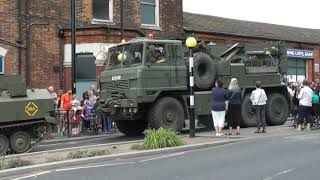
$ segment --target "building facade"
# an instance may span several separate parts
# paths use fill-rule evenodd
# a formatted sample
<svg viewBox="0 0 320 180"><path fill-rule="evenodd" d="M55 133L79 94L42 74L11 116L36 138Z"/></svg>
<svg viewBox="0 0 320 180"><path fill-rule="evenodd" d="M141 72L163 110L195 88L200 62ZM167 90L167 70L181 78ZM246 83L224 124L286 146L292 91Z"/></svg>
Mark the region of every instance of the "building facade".
<svg viewBox="0 0 320 180"><path fill-rule="evenodd" d="M320 77L319 69L320 59L320 30L309 29L229 19L183 12L182 0L125 0L123 21L124 25L124 34L121 38L120 0L77 0L77 17L76 78L77 90L82 91L88 88L91 84L96 84L100 74L104 69L105 58L109 47L120 42L122 38L128 40L137 37L144 37L152 34L155 38L178 39L184 40L188 35L193 34L200 41L232 44L237 42L244 43L268 43L282 40L288 43L289 70L287 77L289 81L296 82L306 78L313 80ZM18 0L14 1L0 0L0 18L1 22L0 31L0 74L21 74L30 87L45 88L52 84L56 89L71 89L71 55L70 2L59 0L51 1L29 0Z"/></svg>

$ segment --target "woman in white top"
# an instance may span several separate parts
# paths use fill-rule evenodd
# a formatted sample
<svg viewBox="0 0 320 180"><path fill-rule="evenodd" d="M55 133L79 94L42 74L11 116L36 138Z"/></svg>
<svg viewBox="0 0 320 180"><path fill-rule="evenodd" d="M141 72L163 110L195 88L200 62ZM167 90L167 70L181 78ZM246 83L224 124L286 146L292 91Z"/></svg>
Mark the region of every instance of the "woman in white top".
<svg viewBox="0 0 320 180"><path fill-rule="evenodd" d="M261 83L262 82L258 81L256 83L256 90L254 90L252 91L250 99L252 103L252 107L254 108L256 113L257 129L255 132L256 133L266 133L266 128L265 111L265 107L267 99L267 97L265 92L262 88L261 90ZM261 125L263 129L261 130Z"/></svg>

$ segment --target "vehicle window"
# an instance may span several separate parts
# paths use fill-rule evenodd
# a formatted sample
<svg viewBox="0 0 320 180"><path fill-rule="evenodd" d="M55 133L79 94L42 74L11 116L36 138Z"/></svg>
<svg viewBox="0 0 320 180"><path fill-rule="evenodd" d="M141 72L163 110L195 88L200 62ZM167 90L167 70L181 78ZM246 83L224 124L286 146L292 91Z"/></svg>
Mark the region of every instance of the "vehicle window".
<svg viewBox="0 0 320 180"><path fill-rule="evenodd" d="M149 44L147 47L147 62L151 62L153 64L167 64L168 62L165 50L165 45L163 44Z"/></svg>
<svg viewBox="0 0 320 180"><path fill-rule="evenodd" d="M132 66L142 64L143 45L144 44L138 43L134 44L130 44L114 47L109 49L108 64L108 68L112 68L110 69L117 68Z"/></svg>

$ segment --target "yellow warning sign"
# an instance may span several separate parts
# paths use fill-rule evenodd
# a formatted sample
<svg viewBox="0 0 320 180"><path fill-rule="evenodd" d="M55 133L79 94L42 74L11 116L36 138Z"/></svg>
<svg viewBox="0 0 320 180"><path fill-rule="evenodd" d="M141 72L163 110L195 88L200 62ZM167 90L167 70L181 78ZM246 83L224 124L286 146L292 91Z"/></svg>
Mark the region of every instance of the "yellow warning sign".
<svg viewBox="0 0 320 180"><path fill-rule="evenodd" d="M29 102L27 106L25 107L25 111L29 116L33 116L37 113L38 109L38 107L33 102Z"/></svg>

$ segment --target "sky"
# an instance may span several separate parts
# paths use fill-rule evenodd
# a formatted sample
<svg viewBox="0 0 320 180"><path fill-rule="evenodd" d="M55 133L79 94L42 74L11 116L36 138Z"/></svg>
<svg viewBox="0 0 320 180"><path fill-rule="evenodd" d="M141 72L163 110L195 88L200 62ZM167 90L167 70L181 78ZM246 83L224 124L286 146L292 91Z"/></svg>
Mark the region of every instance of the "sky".
<svg viewBox="0 0 320 180"><path fill-rule="evenodd" d="M185 12L189 12L201 14L204 14L222 17L235 19L252 21L269 23L299 27L315 29L320 29L320 0L183 0L183 8Z"/></svg>

